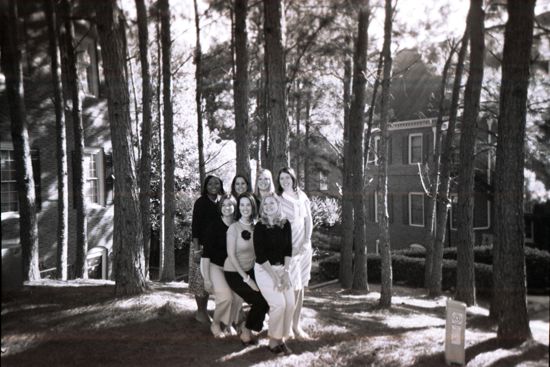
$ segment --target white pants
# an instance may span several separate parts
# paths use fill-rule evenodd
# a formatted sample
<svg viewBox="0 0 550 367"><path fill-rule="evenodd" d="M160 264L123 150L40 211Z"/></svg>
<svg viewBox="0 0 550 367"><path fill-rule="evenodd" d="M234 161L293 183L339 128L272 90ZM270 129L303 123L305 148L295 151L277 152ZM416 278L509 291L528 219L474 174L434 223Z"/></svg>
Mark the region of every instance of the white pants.
<svg viewBox="0 0 550 367"><path fill-rule="evenodd" d="M293 287L296 291L304 288L308 286L311 276L312 260L312 256L313 252L310 241L309 246L307 246L301 254L292 256L290 266L290 275Z"/></svg>
<svg viewBox="0 0 550 367"><path fill-rule="evenodd" d="M243 301L236 293L232 291L226 281L223 268L213 263L210 263L210 277L214 290L215 304L216 304L213 316L213 322L219 323L220 321L226 325L230 325L237 320Z"/></svg>
<svg viewBox="0 0 550 367"><path fill-rule="evenodd" d="M295 307L294 289L291 287L284 291L278 291L275 287L273 280L267 271L260 264L256 264L254 269L257 284L263 296L269 305L269 310L268 337L278 340L289 337L292 324L293 315ZM272 266L276 273L280 275L284 272L284 266Z"/></svg>

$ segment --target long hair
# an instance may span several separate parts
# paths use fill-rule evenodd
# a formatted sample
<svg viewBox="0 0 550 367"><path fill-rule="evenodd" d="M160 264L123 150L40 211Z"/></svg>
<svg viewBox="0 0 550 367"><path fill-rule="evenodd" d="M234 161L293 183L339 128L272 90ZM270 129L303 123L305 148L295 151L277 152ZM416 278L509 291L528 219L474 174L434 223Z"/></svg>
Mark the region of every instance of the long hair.
<svg viewBox="0 0 550 367"><path fill-rule="evenodd" d="M252 210L251 217L252 221L253 220L257 217L258 210L257 209L256 201L252 193L246 192L244 192L238 196L235 214L235 220L239 220L242 216L239 209L242 199L247 199L250 201Z"/></svg>
<svg viewBox="0 0 550 367"><path fill-rule="evenodd" d="M220 199L217 204L218 210L220 215L222 215L222 208L225 201L228 200L230 201L234 208L234 214L238 208L236 206L237 204L235 199L232 194L226 193L220 197Z"/></svg>
<svg viewBox="0 0 550 367"><path fill-rule="evenodd" d="M235 189L235 185L238 178L242 178L245 182L247 186L246 192L252 192L250 184L248 180L245 176L238 174L237 174L232 181L231 186L231 193L235 198L239 196L238 195Z"/></svg>
<svg viewBox="0 0 550 367"><path fill-rule="evenodd" d="M275 192L275 187L272 173L269 169L261 168L256 176L256 179L254 189L254 194L255 194L257 198L261 199L260 194L261 196L260 191L258 187L258 180L260 176L266 174L264 175L269 176L270 182L270 186L269 190L270 194Z"/></svg>
<svg viewBox="0 0 550 367"><path fill-rule="evenodd" d="M285 168L280 169L277 176L277 192L280 196L282 194L284 190L280 184L280 177L282 173L285 173L290 175L292 179L293 183L292 187L295 192L299 191L298 190L298 186L297 177L295 172L292 168L288 167L283 167Z"/></svg>
<svg viewBox="0 0 550 367"><path fill-rule="evenodd" d="M281 203L278 196L274 193L270 193L264 197L261 202L259 211L260 213L260 221L268 227L278 226L283 228L287 220L282 213ZM273 216L269 216L264 213L264 203L267 198L271 198L275 200L277 204L277 212Z"/></svg>
<svg viewBox="0 0 550 367"><path fill-rule="evenodd" d="M208 192L207 190L207 186L210 180L214 179L218 179L220 183L220 189L218 194L221 195L225 194L225 192L223 186L223 181L218 177L214 175L209 175L205 178L201 191L201 196L207 196Z"/></svg>

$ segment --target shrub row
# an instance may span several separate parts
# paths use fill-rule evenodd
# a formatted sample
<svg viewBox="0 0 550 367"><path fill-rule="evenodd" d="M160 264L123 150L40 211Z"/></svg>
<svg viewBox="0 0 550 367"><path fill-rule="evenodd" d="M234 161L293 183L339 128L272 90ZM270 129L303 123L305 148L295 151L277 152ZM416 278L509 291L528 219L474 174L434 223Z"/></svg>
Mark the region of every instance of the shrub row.
<svg viewBox="0 0 550 367"><path fill-rule="evenodd" d="M423 287L424 275L424 259L419 257L410 257L399 254L393 254L392 261L393 279L394 283L400 283L412 287ZM489 295L492 287L492 266L480 263L475 263L475 277L477 292L481 295ZM448 290L455 288L456 284L456 260L448 260L443 260L442 275L442 290ZM339 255L337 254L323 260L319 264L319 269L321 276L328 280L334 279L338 278L339 270ZM380 276L381 272L380 263L380 256L376 254L369 254L367 257L368 281L377 283L380 282ZM549 289L548 275L541 281L528 272L528 293L535 294L548 293Z"/></svg>

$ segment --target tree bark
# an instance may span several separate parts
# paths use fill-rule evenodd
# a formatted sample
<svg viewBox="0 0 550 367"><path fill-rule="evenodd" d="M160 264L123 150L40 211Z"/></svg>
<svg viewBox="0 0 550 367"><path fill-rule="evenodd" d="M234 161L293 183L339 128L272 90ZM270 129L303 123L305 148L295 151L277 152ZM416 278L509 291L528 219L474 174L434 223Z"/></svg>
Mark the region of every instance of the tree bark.
<svg viewBox="0 0 550 367"><path fill-rule="evenodd" d="M118 296L140 294L146 289L144 273L143 234L140 220L138 187L133 156L133 149L130 132L132 128L129 107L129 95L127 79L124 72L125 52L123 45L125 34L121 11L116 7L116 0L99 0L94 3L96 10L96 17L104 67L110 126L113 149L113 160L115 179L114 212L114 232L113 236L115 292Z"/></svg>
<svg viewBox="0 0 550 367"><path fill-rule="evenodd" d="M175 171L173 114L171 96L171 46L170 23L170 15L169 0L160 0L159 5L161 16L162 67L163 81L163 113L164 127L163 131L164 141L164 204L165 208L164 217L164 265L160 271L160 279L163 281L171 281L175 279L174 239L175 197Z"/></svg>
<svg viewBox="0 0 550 367"><path fill-rule="evenodd" d="M56 122L56 154L57 176L57 191L58 195L57 206L57 246L56 259L57 275L60 280L67 280L68 276L68 178L67 151L66 126L63 104L58 38L57 16L53 0L47 0L45 4L45 8L48 25L49 41L49 46L51 65L52 84Z"/></svg>
<svg viewBox="0 0 550 367"><path fill-rule="evenodd" d="M236 172L247 178L248 182L251 182L251 173L249 147L249 121L248 110L249 88L249 73L248 71L249 61L247 45L247 31L246 24L248 0L235 0L235 54L236 66L234 88L235 129L236 157Z"/></svg>
<svg viewBox="0 0 550 367"><path fill-rule="evenodd" d="M476 300L475 290L474 251L475 239L473 231L474 177L474 156L476 141L475 137L479 110L479 104L483 78L485 45L484 44L484 14L481 0L471 0L468 18L470 43L471 47L470 56L470 72L464 94L464 108L460 144L460 161L458 185L457 236L457 286L456 299L470 305L475 304Z"/></svg>
<svg viewBox="0 0 550 367"><path fill-rule="evenodd" d="M151 103L152 89L150 76L149 59L149 50L148 46L149 40L148 30L147 11L144 0L136 0L137 17L138 27L141 70L142 82L142 125L141 154L139 172L140 209L143 234L145 269L145 278L149 279L149 265L150 245L151 225L150 221L151 173L151 146L150 146L152 130L151 117Z"/></svg>
<svg viewBox="0 0 550 367"><path fill-rule="evenodd" d="M526 108L529 79L530 56L533 39L533 29L535 0L509 0L507 4L508 18L505 29L501 89L500 93L497 146L495 173L495 252L499 255L494 258L495 281L493 294L499 304L497 340L504 346L517 345L531 338L531 334L526 306L526 274L524 248L524 208L523 204L524 180Z"/></svg>
<svg viewBox="0 0 550 367"><path fill-rule="evenodd" d="M436 297L441 295L443 245L436 248L434 245L434 239L436 235L437 205L440 186L440 170L441 143L445 96L449 68L455 51L455 44L451 49L444 65L440 89L438 112L435 135L435 145L430 164L430 185L429 200L427 222L426 238L425 242L426 246L425 275L425 287L429 287L429 296ZM432 254L430 262L428 259L428 253ZM432 251L427 251L429 247Z"/></svg>
<svg viewBox="0 0 550 367"><path fill-rule="evenodd" d="M365 222L363 206L363 161L364 115L366 88L366 73L368 40L369 8L368 1L356 1L359 9L358 24L358 33L355 46L353 79L349 121L350 127L349 131L350 169L352 173L350 183L353 200L354 217L353 238L354 258L353 281L352 288L356 290L368 290L365 233Z"/></svg>
<svg viewBox="0 0 550 367"><path fill-rule="evenodd" d="M22 67L21 50L18 45L18 17L17 0L8 0L7 9L2 9L1 18L1 29L3 34L1 38L1 63L5 78L7 97L11 122L11 135L13 144L19 207L19 226L22 262L22 277L23 281L40 279L38 229L36 211L35 189L34 182L24 96L23 73Z"/></svg>
<svg viewBox="0 0 550 367"><path fill-rule="evenodd" d="M343 86L344 116L343 147L344 153L342 179L343 179L342 198L342 213L343 243L342 241L339 275L341 286L346 289L351 288L353 279L353 197L350 185L351 179L351 173L349 144L350 134L349 135L350 124L349 120L351 92L352 62L352 58L346 58L344 66L344 81Z"/></svg>
<svg viewBox="0 0 550 367"><path fill-rule="evenodd" d="M378 200L379 245L381 260L381 296L379 302L379 306L385 308L391 308L392 290L392 269L390 247L388 203L388 154L389 126L389 112L392 62L391 49L392 15L393 13L391 0L385 0L384 40L382 54L384 60L381 98L381 117L380 121L381 137L379 144L380 154L378 159L379 169L377 194Z"/></svg>
<svg viewBox="0 0 550 367"><path fill-rule="evenodd" d="M286 115L286 103L285 88L286 84L285 67L283 40L283 22L284 12L282 0L264 0L264 24L265 46L266 82L267 104L267 109L269 132L269 137L268 168L273 172L278 172L278 170L289 165L288 128L288 121Z"/></svg>
<svg viewBox="0 0 550 367"><path fill-rule="evenodd" d="M75 48L73 44L75 36L72 16L71 3L67 0L62 0L60 4L62 15L64 19L64 50L66 66L65 69L67 73L65 79L67 82L65 101L70 100L71 121L73 126L74 149L73 154L73 180L74 194L73 199L76 211L76 244L75 277L85 279L88 277L86 256L88 250L87 227L87 202L85 190L84 149L84 130L82 116L82 108L77 71L77 60Z"/></svg>
<svg viewBox="0 0 550 367"><path fill-rule="evenodd" d="M309 152L310 144L311 117L311 90L308 88L306 97L305 116L305 126L304 141L305 151ZM304 161L304 190L309 196L310 190L310 162L309 153L305 154Z"/></svg>
<svg viewBox="0 0 550 367"><path fill-rule="evenodd" d="M195 52L194 56L196 85L195 96L197 119L198 148L199 168L199 175L200 183L203 183L206 175L205 172L205 162L204 151L203 130L202 107L202 80L201 76L202 58L202 54L200 38L200 19L199 17L197 0L193 0L194 4L195 19L196 41Z"/></svg>

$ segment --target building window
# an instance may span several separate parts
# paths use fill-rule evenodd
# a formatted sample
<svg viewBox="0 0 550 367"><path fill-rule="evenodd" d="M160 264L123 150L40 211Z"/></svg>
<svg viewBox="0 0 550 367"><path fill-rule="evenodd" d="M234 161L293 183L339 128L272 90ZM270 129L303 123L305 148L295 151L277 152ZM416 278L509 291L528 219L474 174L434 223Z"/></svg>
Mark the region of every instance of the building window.
<svg viewBox="0 0 550 367"><path fill-rule="evenodd" d="M409 193L409 225L413 226L424 227L424 193Z"/></svg>
<svg viewBox="0 0 550 367"><path fill-rule="evenodd" d="M474 207L473 230L482 230L490 228L490 203L483 194L479 193L474 193ZM450 194L451 206L450 216L451 224L451 229L456 230L457 228L457 218L458 194Z"/></svg>
<svg viewBox="0 0 550 367"><path fill-rule="evenodd" d="M18 212L18 197L16 185L15 167L14 154L13 149L7 149L3 146L1 150L1 212Z"/></svg>
<svg viewBox="0 0 550 367"><path fill-rule="evenodd" d="M97 63L96 56L95 41L88 37L82 38L82 40L77 49L77 72L81 90L86 94L92 96L99 96L98 86L99 82L97 70Z"/></svg>
<svg viewBox="0 0 550 367"><path fill-rule="evenodd" d="M85 148L84 160L85 180L86 182L85 193L88 203L93 203L103 205L105 192L104 183L104 170L103 153L102 149L96 148Z"/></svg>
<svg viewBox="0 0 550 367"><path fill-rule="evenodd" d="M18 212L18 196L16 178L15 159L13 145L11 142L1 142L0 147L1 183L1 213ZM35 202L37 211L41 211L41 191L40 186L41 184L40 157L38 149L31 149L31 157L35 188Z"/></svg>
<svg viewBox="0 0 550 367"><path fill-rule="evenodd" d="M322 191L327 191L328 189L328 178L326 174L324 172L320 171L319 172L319 190Z"/></svg>
<svg viewBox="0 0 550 367"><path fill-rule="evenodd" d="M423 142L423 137L421 133L416 134L409 134L409 150L408 154L409 160L408 164L414 164L422 162Z"/></svg>

